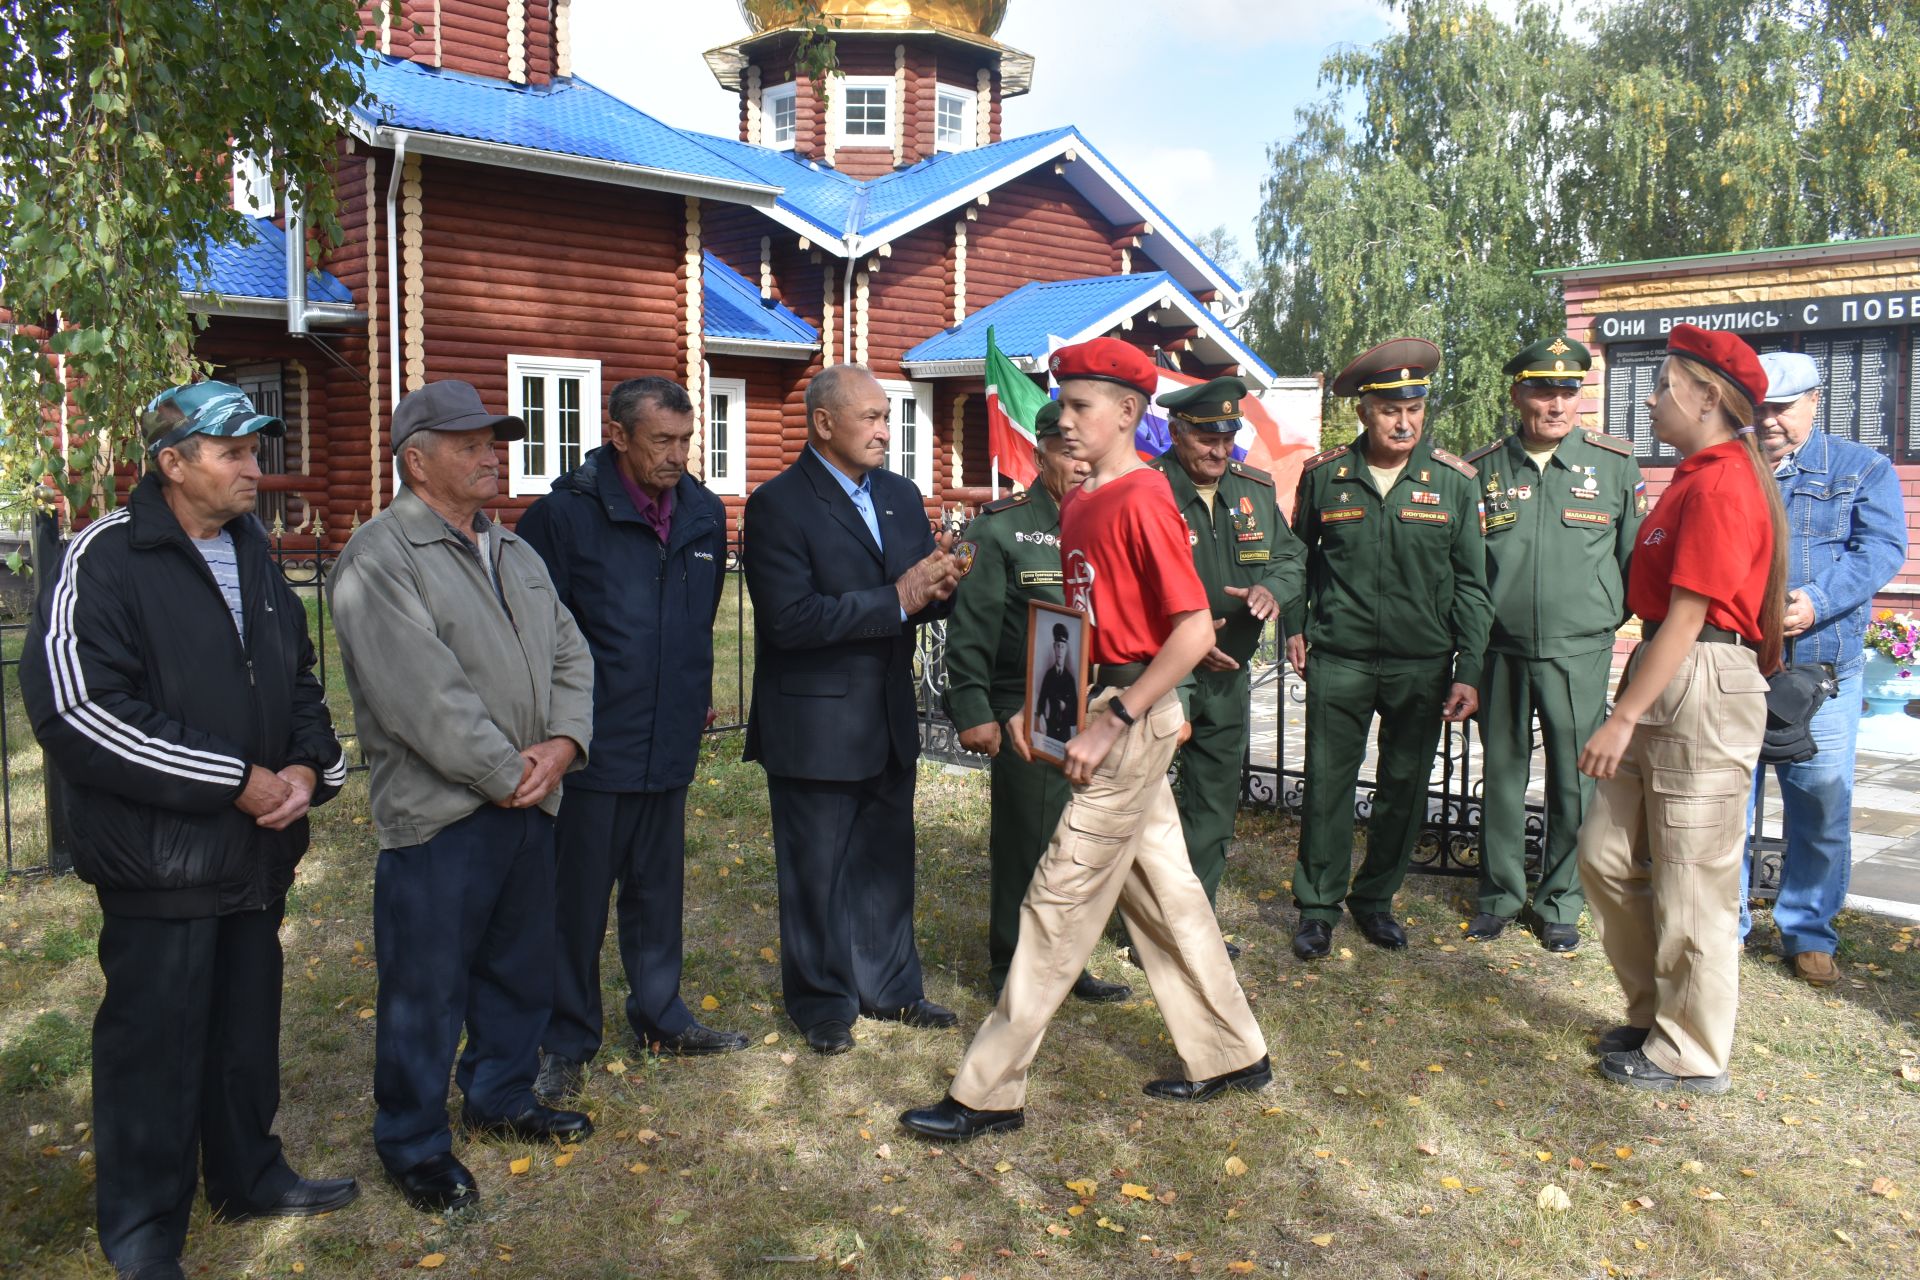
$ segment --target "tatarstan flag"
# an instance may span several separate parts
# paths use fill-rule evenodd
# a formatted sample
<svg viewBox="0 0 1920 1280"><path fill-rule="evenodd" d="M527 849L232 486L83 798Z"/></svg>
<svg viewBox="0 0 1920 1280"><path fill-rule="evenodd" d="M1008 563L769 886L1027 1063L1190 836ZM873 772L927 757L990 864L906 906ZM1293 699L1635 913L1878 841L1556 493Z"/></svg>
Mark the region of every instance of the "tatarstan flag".
<svg viewBox="0 0 1920 1280"><path fill-rule="evenodd" d="M1033 459L1035 440L1033 430L1037 413L1049 398L1046 392L1013 365L997 346L993 329L988 330L985 368L989 451L997 475L1022 488L1031 487L1037 474Z"/></svg>

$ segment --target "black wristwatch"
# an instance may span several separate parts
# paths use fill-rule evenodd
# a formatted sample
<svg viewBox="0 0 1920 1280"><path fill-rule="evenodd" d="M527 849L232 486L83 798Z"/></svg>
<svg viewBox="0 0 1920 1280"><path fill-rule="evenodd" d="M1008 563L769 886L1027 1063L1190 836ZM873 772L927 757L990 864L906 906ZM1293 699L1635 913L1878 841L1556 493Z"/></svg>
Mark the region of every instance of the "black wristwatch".
<svg viewBox="0 0 1920 1280"><path fill-rule="evenodd" d="M1107 709L1125 724L1131 727L1137 723L1135 717L1125 706L1123 702L1119 697L1115 697L1109 704Z"/></svg>

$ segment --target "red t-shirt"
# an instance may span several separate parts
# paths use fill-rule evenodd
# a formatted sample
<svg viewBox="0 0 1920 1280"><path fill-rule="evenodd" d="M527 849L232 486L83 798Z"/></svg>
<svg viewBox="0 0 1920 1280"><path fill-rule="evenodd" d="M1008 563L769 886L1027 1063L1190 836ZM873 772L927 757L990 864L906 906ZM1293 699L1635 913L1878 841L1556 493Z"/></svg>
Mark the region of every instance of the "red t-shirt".
<svg viewBox="0 0 1920 1280"><path fill-rule="evenodd" d="M1643 522L1630 563L1628 608L1647 622L1666 619L1673 587L1685 588L1709 599L1706 624L1728 629L1757 644L1762 641L1761 613L1773 548L1773 534L1766 500L1744 446L1737 440L1720 443L1691 455L1676 467L1671 483Z"/></svg>
<svg viewBox="0 0 1920 1280"><path fill-rule="evenodd" d="M1189 529L1178 511L1166 476L1144 466L1090 492L1077 488L1069 491L1060 506L1060 544L1067 604L1088 614L1092 635L1089 657L1094 663L1119 664L1152 660L1171 633L1173 615L1209 609L1208 597L1194 567Z"/></svg>

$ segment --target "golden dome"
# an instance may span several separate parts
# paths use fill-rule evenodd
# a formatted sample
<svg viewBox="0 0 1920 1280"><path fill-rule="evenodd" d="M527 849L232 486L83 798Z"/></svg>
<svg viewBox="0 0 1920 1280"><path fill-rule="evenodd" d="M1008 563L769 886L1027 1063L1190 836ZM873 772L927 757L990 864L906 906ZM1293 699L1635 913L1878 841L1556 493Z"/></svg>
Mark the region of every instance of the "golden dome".
<svg viewBox="0 0 1920 1280"><path fill-rule="evenodd" d="M893 29L933 25L991 38L1003 21L1010 0L820 0L819 7L830 28L836 25L844 30ZM741 13L755 34L795 24L799 7L795 0L738 0Z"/></svg>

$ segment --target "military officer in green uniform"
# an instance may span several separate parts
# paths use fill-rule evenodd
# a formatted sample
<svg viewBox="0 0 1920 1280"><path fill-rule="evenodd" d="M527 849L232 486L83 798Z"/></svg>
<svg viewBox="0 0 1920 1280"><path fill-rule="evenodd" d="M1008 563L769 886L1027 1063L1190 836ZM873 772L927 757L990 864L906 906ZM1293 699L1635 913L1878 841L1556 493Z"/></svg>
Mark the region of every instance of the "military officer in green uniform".
<svg viewBox="0 0 1920 1280"><path fill-rule="evenodd" d="M1168 411L1172 447L1151 464L1166 475L1189 529L1196 569L1207 591L1216 628L1216 645L1195 670L1188 704L1192 736L1181 750L1179 813L1191 863L1211 902L1215 902L1233 837L1248 738L1249 664L1267 622L1298 603L1305 584L1305 552L1279 511L1274 481L1264 472L1232 459L1247 385L1238 377L1225 377L1162 394L1156 402Z"/></svg>
<svg viewBox="0 0 1920 1280"><path fill-rule="evenodd" d="M991 757L989 979L996 995L1005 980L1018 937L1021 901L1066 805L1070 787L1061 771L1040 761L1027 762L1003 745L1006 722L1024 702L1029 643L1027 603L1032 600L1063 604L1058 500L1087 474L1087 465L1068 456L1058 433L1059 402L1049 401L1040 411L1035 427L1037 480L1028 491L987 504L965 530L959 554L971 556L971 568L957 590L947 627L945 704L963 747ZM1103 981L1083 971L1073 988L1075 997L1092 1002L1121 1001L1132 996L1128 986Z"/></svg>
<svg viewBox="0 0 1920 1280"><path fill-rule="evenodd" d="M1364 936L1379 947L1402 948L1407 940L1391 909L1426 811L1429 779L1443 720L1459 722L1474 714L1491 612L1486 586L1481 497L1472 467L1424 438L1426 398L1440 352L1427 341L1400 337L1355 358L1332 383L1332 394L1357 396L1362 433L1352 444L1330 448L1305 463L1292 526L1309 553L1305 601L1287 613L1289 659L1307 686L1306 780L1302 832L1293 888L1301 918L1292 945L1302 960L1327 956L1343 901ZM1364 865L1352 876L1353 796L1374 713L1380 715L1374 792Z"/></svg>
<svg viewBox="0 0 1920 1280"><path fill-rule="evenodd" d="M1560 335L1530 344L1504 366L1520 429L1471 454L1486 508L1486 557L1494 621L1480 685L1484 775L1481 864L1477 910L1467 936L1485 941L1498 936L1526 905L1525 807L1535 714L1539 717L1546 762L1546 826L1541 876L1532 901L1537 938L1551 953L1575 950L1583 902L1575 842L1594 784L1576 768L1580 749L1604 719L1614 636L1624 619L1627 564L1645 508L1644 484L1629 443L1577 425L1577 399L1592 356L1582 344Z"/></svg>

